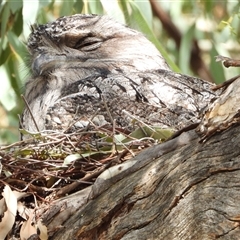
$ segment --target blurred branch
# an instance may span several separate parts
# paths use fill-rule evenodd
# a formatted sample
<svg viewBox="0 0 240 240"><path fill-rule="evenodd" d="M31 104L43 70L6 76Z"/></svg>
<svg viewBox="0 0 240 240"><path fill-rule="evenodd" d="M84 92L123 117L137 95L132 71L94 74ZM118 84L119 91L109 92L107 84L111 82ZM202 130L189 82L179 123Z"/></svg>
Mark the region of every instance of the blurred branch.
<svg viewBox="0 0 240 240"><path fill-rule="evenodd" d="M181 41L182 37L181 33L171 20L170 16L165 12L163 10L158 2L154 0L150 0L150 1L154 15L158 17L161 22L163 26L163 27L168 34L175 42L178 49L180 48ZM192 45L191 49L190 64L192 71L202 78L211 82L215 82L210 72L206 66L201 58L201 51L199 47L196 39L194 39Z"/></svg>

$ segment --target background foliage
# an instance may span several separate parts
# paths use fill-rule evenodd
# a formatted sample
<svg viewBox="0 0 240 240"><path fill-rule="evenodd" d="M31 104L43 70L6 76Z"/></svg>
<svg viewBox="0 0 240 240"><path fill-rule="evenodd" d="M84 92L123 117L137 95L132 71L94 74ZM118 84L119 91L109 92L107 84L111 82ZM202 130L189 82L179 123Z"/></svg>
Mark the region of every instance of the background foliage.
<svg viewBox="0 0 240 240"><path fill-rule="evenodd" d="M239 1L218 1L210 0L206 1L194 0L183 1L123 0L77 0L59 1L49 0L14 0L0 1L0 79L1 83L0 92L0 145L13 142L18 140L18 116L21 112L23 107L21 96L24 90L24 84L30 73L29 68L30 62L25 44L30 33L30 25L36 22L42 24L54 20L60 16L78 13L83 13L106 14L119 21L143 32L156 46L168 62L172 69L179 72L190 75L196 75L209 81L213 81L219 83L226 79L239 74L239 70L234 68L228 69L224 69L220 64L215 62L215 55L220 55L237 58L240 51L239 40L240 31L239 24L240 13L239 8L240 4Z"/></svg>

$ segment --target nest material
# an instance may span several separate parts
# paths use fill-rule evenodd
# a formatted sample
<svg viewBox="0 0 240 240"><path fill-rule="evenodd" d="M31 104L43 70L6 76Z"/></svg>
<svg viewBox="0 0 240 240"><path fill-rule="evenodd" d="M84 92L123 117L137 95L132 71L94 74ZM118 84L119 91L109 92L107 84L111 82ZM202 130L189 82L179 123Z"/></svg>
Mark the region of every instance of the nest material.
<svg viewBox="0 0 240 240"><path fill-rule="evenodd" d="M1 164L2 164L1 179L2 185L0 189L2 192L4 185L9 185L11 188L21 192L29 192L33 194L40 200L52 200L67 194L75 192L93 184L96 178L106 169L110 167L121 163L136 155L140 151L145 148L165 140L172 134L171 130L166 130L145 126L139 128L131 133L125 133L121 130L115 129L111 131L103 128L85 132L82 131L69 134L60 133L38 134L31 137L31 139L15 143L0 150Z"/></svg>
<svg viewBox="0 0 240 240"><path fill-rule="evenodd" d="M81 131L68 134L63 133L35 134L26 140L18 142L0 149L1 170L0 181L1 179L0 189L6 202L0 209L2 216L0 220L0 225L4 223L3 218L7 213L7 211L11 211L10 207L6 206L9 201L4 196L13 194L14 189L17 196L21 195L21 204L25 210L21 214L18 209L15 220L9 228L12 232L7 235L16 239L32 236L32 234L22 228L26 225L33 230L36 236L37 230L32 226L32 222L39 225L39 219L33 219L33 212L47 205L54 200L83 189L93 184L98 176L104 171L112 166L119 164L132 158L140 151L145 148L166 140L172 135L172 130L162 129L146 126L137 128L133 133L127 133L120 129L114 129L110 130L103 127L88 131ZM45 230L41 230L47 235L47 229L44 225ZM8 227L4 225L4 228ZM29 212L29 214L24 213Z"/></svg>

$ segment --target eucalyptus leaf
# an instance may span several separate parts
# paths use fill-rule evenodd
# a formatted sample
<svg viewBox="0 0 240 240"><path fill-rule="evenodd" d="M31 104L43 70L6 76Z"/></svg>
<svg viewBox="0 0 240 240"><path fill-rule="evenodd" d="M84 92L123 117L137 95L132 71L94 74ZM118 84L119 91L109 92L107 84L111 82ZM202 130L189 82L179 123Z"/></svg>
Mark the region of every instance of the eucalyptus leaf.
<svg viewBox="0 0 240 240"><path fill-rule="evenodd" d="M9 79L12 87L11 91L12 89L15 93L17 97L17 99L20 99L20 85L19 87L20 81L18 71L18 66L16 61L15 58L10 58L5 66L7 71L8 71ZM11 73L15 72L14 73L14 74ZM12 99L13 101L15 100L13 99Z"/></svg>
<svg viewBox="0 0 240 240"><path fill-rule="evenodd" d="M25 49L25 47L21 41L19 41L19 39L17 35L13 32L12 31L8 31L7 36L8 39L12 50L12 52L14 55L14 57L18 59L18 60L22 58L22 55Z"/></svg>
<svg viewBox="0 0 240 240"><path fill-rule="evenodd" d="M11 88L10 81L1 81L0 96L0 101L1 103L7 111L9 111L16 105L14 93L13 89ZM8 78L8 73L6 68L7 67L2 65L0 68L0 76L1 76L3 80Z"/></svg>
<svg viewBox="0 0 240 240"><path fill-rule="evenodd" d="M22 33L23 29L23 17L21 11L18 11L15 15L14 23L12 27L12 32L13 32L18 36Z"/></svg>
<svg viewBox="0 0 240 240"><path fill-rule="evenodd" d="M31 149L22 149L24 150L17 151L15 154L16 158L18 156L25 156L25 157L33 154L35 152Z"/></svg>
<svg viewBox="0 0 240 240"><path fill-rule="evenodd" d="M125 143L132 140L132 138L138 139L140 140L140 139L148 137L152 138L156 140L164 141L170 137L173 133L174 131L171 129L163 129L159 127L150 126L152 128L145 126L142 127L137 129L129 135L131 138L131 139L128 139L128 138L123 141Z"/></svg>
<svg viewBox="0 0 240 240"><path fill-rule="evenodd" d="M0 66L6 62L9 57L11 53L11 51L9 45L2 51L0 61ZM9 76L6 76L6 80L8 77ZM1 38L0 42L2 40Z"/></svg>
<svg viewBox="0 0 240 240"><path fill-rule="evenodd" d="M135 1L135 4L138 6L139 10L144 17L144 18L149 26L151 26L153 21L153 17L151 5L149 1Z"/></svg>
<svg viewBox="0 0 240 240"><path fill-rule="evenodd" d="M164 48L159 41L158 41L151 28L148 24L146 20L139 9L135 2L131 1L129 2L132 9L132 13L129 17L131 22L131 24L130 24L132 27L137 26L138 29L143 32L146 36L157 48L168 63L170 67L171 67L173 71L180 72L180 70L176 65L169 57L169 56Z"/></svg>
<svg viewBox="0 0 240 240"><path fill-rule="evenodd" d="M210 70L212 74L212 76L213 76L216 83L219 84L225 81L226 80L225 77L224 68L223 70L222 64L221 64L218 62L216 62L215 57L219 54L216 49L214 45L213 46L210 51L211 60L210 65Z"/></svg>
<svg viewBox="0 0 240 240"><path fill-rule="evenodd" d="M189 75L191 74L190 68L189 66L191 53L193 42L195 28L195 24L193 24L187 31L183 36L182 39L180 46L179 55L179 65L182 72Z"/></svg>
<svg viewBox="0 0 240 240"><path fill-rule="evenodd" d="M81 155L77 153L76 154L72 154L67 156L64 160L62 167L66 167L70 164L78 159L82 158L81 157Z"/></svg>
<svg viewBox="0 0 240 240"><path fill-rule="evenodd" d="M106 0L100 0L100 1L102 4L104 11L111 17L115 19L119 22L124 24L125 22L124 16L122 11L121 10L120 5L119 5L117 0L110 0L112 1Z"/></svg>
<svg viewBox="0 0 240 240"><path fill-rule="evenodd" d="M0 46L0 55L2 54L3 42L3 41L7 27L8 19L9 21L10 12L10 8L8 4L9 3L6 3L3 8L3 10L1 14L1 31Z"/></svg>
<svg viewBox="0 0 240 240"><path fill-rule="evenodd" d="M114 135L114 137L115 141L120 143L123 142L124 139L126 139L125 135L121 134L118 134Z"/></svg>
<svg viewBox="0 0 240 240"><path fill-rule="evenodd" d="M82 0L79 0L75 2L73 6L73 7L75 11L75 13L79 13L82 12L82 11L84 4Z"/></svg>
<svg viewBox="0 0 240 240"><path fill-rule="evenodd" d="M30 135L31 137L38 138L42 137L41 133L35 133L28 131L25 129L19 129L19 132L23 135Z"/></svg>
<svg viewBox="0 0 240 240"><path fill-rule="evenodd" d="M64 16L69 15L69 13L73 10L74 6L74 2L73 0L69 0L67 1L63 1L60 9L60 16Z"/></svg>
<svg viewBox="0 0 240 240"><path fill-rule="evenodd" d="M103 14L103 7L101 3L101 1L88 1L89 9L89 10L87 13L85 10L85 14L86 13L101 14L99 15Z"/></svg>
<svg viewBox="0 0 240 240"><path fill-rule="evenodd" d="M23 5L22 12L24 25L23 30L23 34L26 38L30 33L30 25L35 23L36 21L37 16L39 9L39 0L35 0L33 1L35 2L30 4L29 0L21 0L23 1Z"/></svg>
<svg viewBox="0 0 240 240"><path fill-rule="evenodd" d="M22 6L22 1L20 0L18 1L8 1L9 6L12 13L14 14L21 9L23 5Z"/></svg>

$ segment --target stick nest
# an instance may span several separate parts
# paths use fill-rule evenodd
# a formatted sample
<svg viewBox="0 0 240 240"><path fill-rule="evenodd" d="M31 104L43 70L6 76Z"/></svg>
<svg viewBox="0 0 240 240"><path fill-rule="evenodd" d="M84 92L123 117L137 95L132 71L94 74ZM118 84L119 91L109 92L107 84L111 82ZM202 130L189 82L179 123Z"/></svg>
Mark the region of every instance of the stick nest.
<svg viewBox="0 0 240 240"><path fill-rule="evenodd" d="M127 133L120 129L111 130L102 128L95 129L92 131L83 131L67 134L54 132L46 134L38 134L32 135L26 140L18 142L0 149L1 171L0 181L1 179L0 191L2 192L5 185L9 185L14 191L31 193L40 202L50 201L75 192L85 188L93 184L96 179L103 171L112 166L119 164L133 157L140 151L145 148L166 140L172 134L172 130L163 129L147 126L137 128L133 133Z"/></svg>

